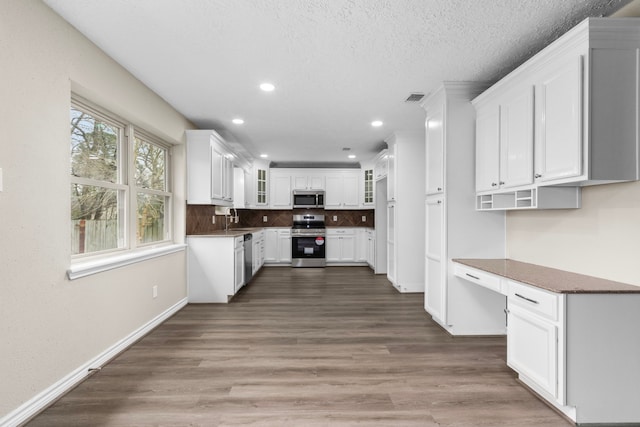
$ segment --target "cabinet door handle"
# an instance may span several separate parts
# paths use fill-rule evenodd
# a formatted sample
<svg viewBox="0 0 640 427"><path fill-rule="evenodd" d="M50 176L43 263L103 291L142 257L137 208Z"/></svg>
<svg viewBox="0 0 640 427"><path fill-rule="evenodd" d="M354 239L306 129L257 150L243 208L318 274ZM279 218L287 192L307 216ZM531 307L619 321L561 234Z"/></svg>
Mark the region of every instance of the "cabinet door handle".
<svg viewBox="0 0 640 427"><path fill-rule="evenodd" d="M442 191L442 189L443 188L439 187L438 186L437 191Z"/></svg>
<svg viewBox="0 0 640 427"><path fill-rule="evenodd" d="M535 300L528 298L517 293L515 293L515 297L516 296L527 301L535 304L539 304L539 302Z"/></svg>
<svg viewBox="0 0 640 427"><path fill-rule="evenodd" d="M540 178L543 176L540 174L535 174L534 177L536 178Z"/></svg>
<svg viewBox="0 0 640 427"><path fill-rule="evenodd" d="M468 273L465 273L466 275L467 276L477 280L480 280L480 278L476 276L472 275Z"/></svg>

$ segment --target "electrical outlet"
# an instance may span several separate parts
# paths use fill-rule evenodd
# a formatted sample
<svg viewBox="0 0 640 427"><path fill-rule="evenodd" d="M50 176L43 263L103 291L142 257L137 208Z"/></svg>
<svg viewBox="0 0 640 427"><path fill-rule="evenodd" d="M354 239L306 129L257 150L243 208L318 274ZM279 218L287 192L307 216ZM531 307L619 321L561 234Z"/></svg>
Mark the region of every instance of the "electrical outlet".
<svg viewBox="0 0 640 427"><path fill-rule="evenodd" d="M268 217L267 216L263 216L263 222L267 223L266 222L268 221Z"/></svg>
<svg viewBox="0 0 640 427"><path fill-rule="evenodd" d="M152 296L154 299L157 298L158 294L158 286L156 285L155 284L152 288Z"/></svg>
<svg viewBox="0 0 640 427"><path fill-rule="evenodd" d="M362 222L366 222L366 216L363 215L362 218Z"/></svg>
<svg viewBox="0 0 640 427"><path fill-rule="evenodd" d="M333 217L333 221L336 222L338 219L337 215L334 215Z"/></svg>
<svg viewBox="0 0 640 427"><path fill-rule="evenodd" d="M214 214L212 217L212 224L215 224L216 222L216 218Z"/></svg>

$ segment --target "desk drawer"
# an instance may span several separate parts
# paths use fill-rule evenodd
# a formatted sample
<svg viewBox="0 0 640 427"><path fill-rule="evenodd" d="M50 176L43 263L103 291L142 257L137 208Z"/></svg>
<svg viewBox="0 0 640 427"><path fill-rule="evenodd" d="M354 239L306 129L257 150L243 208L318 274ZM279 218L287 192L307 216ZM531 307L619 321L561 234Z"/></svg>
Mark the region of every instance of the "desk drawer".
<svg viewBox="0 0 640 427"><path fill-rule="evenodd" d="M554 321L558 321L558 310L561 294L557 294L509 280L508 283L508 303L517 305L526 308L530 311Z"/></svg>
<svg viewBox="0 0 640 427"><path fill-rule="evenodd" d="M456 263L454 271L454 275L471 282L479 285L496 292L501 293L501 279L498 277L484 272L480 270Z"/></svg>

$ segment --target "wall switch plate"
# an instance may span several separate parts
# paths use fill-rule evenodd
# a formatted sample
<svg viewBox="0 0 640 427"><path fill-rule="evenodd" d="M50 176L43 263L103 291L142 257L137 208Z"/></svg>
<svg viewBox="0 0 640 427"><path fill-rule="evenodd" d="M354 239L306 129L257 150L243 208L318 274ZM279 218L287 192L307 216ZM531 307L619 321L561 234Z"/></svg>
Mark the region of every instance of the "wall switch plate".
<svg viewBox="0 0 640 427"><path fill-rule="evenodd" d="M334 222L337 221L338 218L336 214L335 216L334 214L333 219Z"/></svg>
<svg viewBox="0 0 640 427"><path fill-rule="evenodd" d="M157 298L158 294L158 286L156 285L155 284L152 288L152 296L153 298Z"/></svg>
<svg viewBox="0 0 640 427"><path fill-rule="evenodd" d="M267 223L266 222L268 221L268 217L267 216L263 216L263 222Z"/></svg>
<svg viewBox="0 0 640 427"><path fill-rule="evenodd" d="M216 222L216 218L214 214L212 217L212 224L215 224Z"/></svg>
<svg viewBox="0 0 640 427"><path fill-rule="evenodd" d="M3 181L2 168L0 168L0 192L4 191L3 190Z"/></svg>
<svg viewBox="0 0 640 427"><path fill-rule="evenodd" d="M362 218L362 222L366 222L366 216L363 215Z"/></svg>

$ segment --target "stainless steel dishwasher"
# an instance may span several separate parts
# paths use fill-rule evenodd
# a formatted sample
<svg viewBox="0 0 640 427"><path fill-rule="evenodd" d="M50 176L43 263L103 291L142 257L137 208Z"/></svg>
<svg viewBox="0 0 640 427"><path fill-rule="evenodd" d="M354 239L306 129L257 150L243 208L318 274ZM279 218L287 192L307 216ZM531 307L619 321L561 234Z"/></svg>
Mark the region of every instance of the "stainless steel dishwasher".
<svg viewBox="0 0 640 427"><path fill-rule="evenodd" d="M245 234L244 237L244 285L248 284L252 277L253 273L253 254L252 256L253 249L252 234Z"/></svg>

